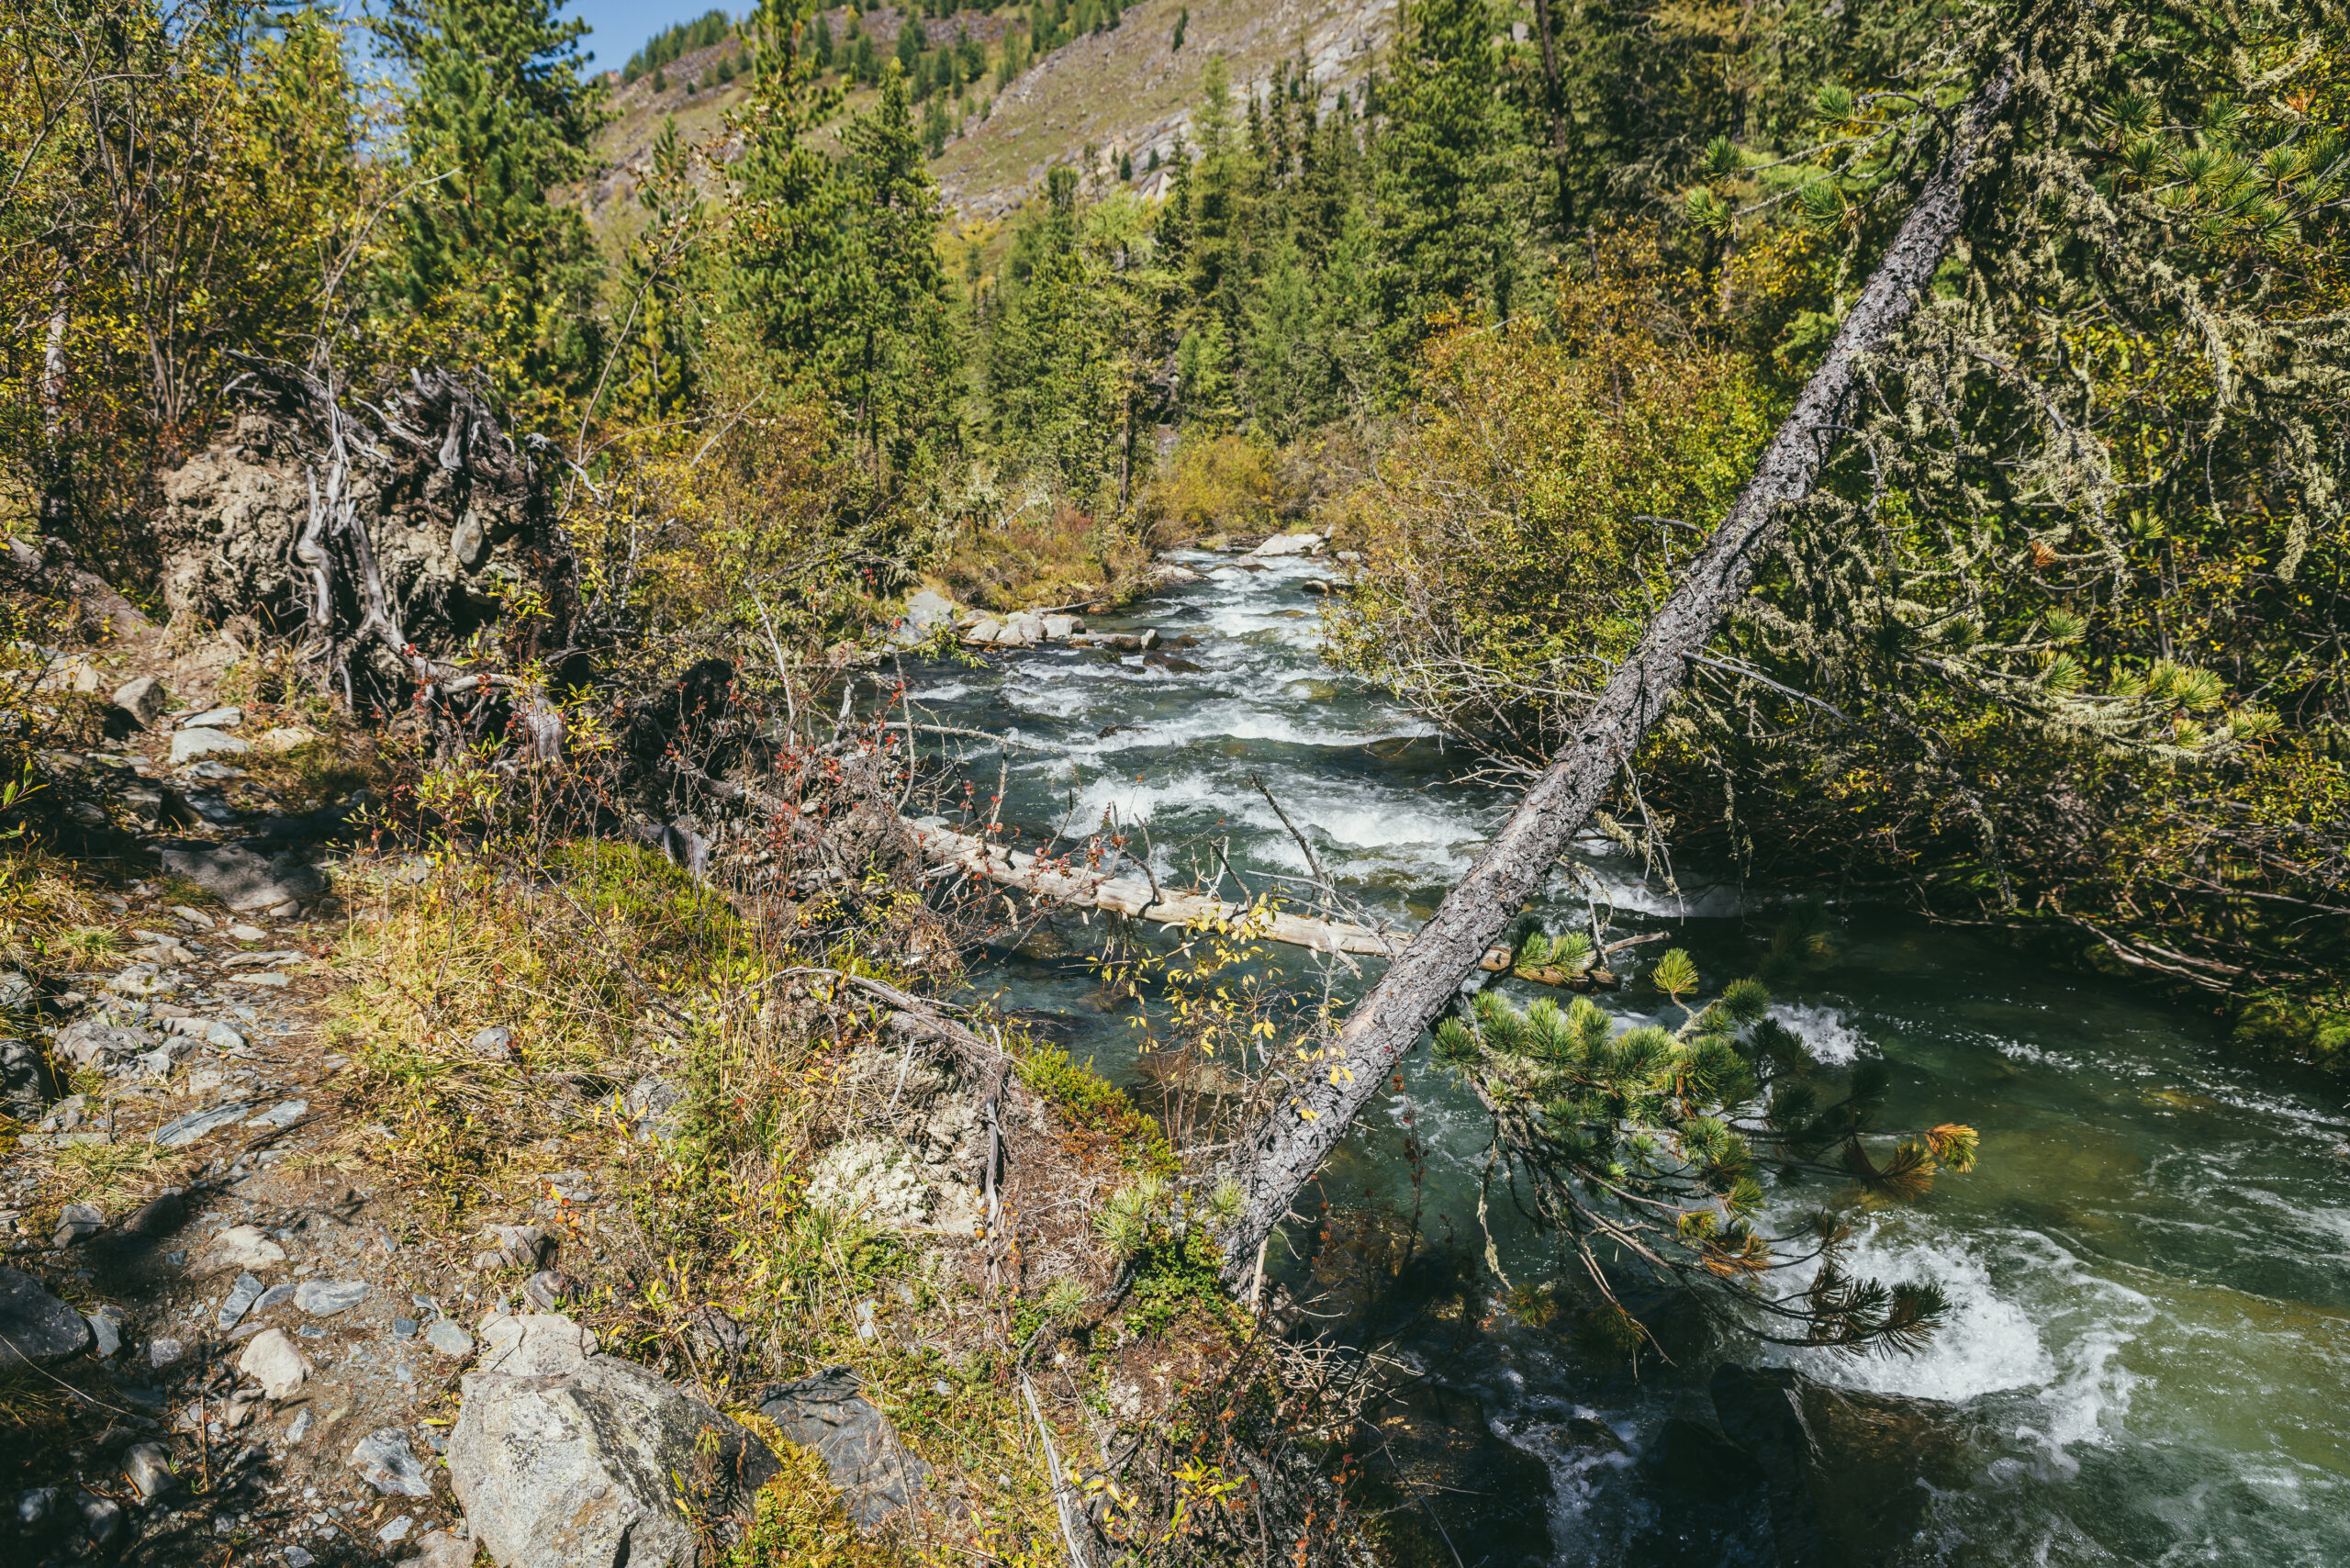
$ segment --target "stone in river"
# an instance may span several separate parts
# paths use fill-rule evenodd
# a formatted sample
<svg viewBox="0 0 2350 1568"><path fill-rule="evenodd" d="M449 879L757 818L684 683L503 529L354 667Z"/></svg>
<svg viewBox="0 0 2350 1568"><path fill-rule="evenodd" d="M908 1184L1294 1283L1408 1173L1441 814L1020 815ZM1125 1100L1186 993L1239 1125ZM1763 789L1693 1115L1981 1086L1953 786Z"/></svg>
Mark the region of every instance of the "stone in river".
<svg viewBox="0 0 2350 1568"><path fill-rule="evenodd" d="M1962 1486L1969 1476L1957 1408L1943 1402L1833 1388L1787 1369L1723 1366L1713 1376L1710 1394L1724 1433L1751 1455L1765 1479L1772 1531L1781 1560L1872 1562L1886 1560L1922 1527L1934 1492Z"/></svg>

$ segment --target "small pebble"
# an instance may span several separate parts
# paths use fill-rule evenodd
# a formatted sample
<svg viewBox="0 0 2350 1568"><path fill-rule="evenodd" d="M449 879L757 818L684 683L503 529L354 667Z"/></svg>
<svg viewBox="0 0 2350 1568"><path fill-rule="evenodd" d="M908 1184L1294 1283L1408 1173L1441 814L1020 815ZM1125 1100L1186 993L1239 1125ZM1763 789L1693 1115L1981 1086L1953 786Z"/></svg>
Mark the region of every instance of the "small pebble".
<svg viewBox="0 0 2350 1568"><path fill-rule="evenodd" d="M401 1316L394 1319L392 1325L392 1333L397 1339L406 1340L414 1337L420 1329L420 1324L416 1319Z"/></svg>

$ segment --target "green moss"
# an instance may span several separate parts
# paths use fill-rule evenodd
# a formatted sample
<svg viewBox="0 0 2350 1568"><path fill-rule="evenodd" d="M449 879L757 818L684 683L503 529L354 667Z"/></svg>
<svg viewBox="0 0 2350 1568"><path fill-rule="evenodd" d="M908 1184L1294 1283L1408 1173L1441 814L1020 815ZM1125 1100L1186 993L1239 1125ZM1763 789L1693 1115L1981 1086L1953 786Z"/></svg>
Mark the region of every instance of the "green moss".
<svg viewBox="0 0 2350 1568"><path fill-rule="evenodd" d="M1126 1094L1101 1077L1089 1063L1080 1066L1064 1050L1049 1047L1032 1047L1021 1057L1018 1071L1023 1084L1046 1100L1061 1116L1075 1126L1107 1137L1117 1146L1124 1165L1172 1176L1181 1165L1159 1124L1135 1107Z"/></svg>

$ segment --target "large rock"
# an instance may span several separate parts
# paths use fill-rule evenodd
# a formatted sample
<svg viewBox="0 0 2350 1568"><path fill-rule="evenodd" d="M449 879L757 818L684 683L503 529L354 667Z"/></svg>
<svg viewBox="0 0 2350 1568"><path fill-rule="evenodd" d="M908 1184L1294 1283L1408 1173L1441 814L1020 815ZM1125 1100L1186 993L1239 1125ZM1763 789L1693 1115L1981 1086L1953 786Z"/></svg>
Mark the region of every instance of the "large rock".
<svg viewBox="0 0 2350 1568"><path fill-rule="evenodd" d="M170 750L170 765L175 767L211 755L241 755L251 750L251 743L211 728L187 728L173 734Z"/></svg>
<svg viewBox="0 0 2350 1568"><path fill-rule="evenodd" d="M811 1202L854 1213L874 1224L895 1226L923 1225L930 1219L937 1196L906 1144L896 1138L849 1138L832 1147L817 1159L809 1173L807 1195Z"/></svg>
<svg viewBox="0 0 2350 1568"><path fill-rule="evenodd" d="M39 1121L62 1087L43 1052L35 1044L14 1038L0 1038L0 1113L29 1125Z"/></svg>
<svg viewBox="0 0 2350 1568"><path fill-rule="evenodd" d="M1726 1364L1715 1372L1710 1394L1725 1435L1753 1457L1764 1477L1772 1532L1782 1563L1822 1564L1827 1568L1868 1568L1891 1561L1924 1523L1934 1491L1964 1485L1968 1473L1955 1407L1941 1402L1834 1388L1784 1368L1748 1369Z"/></svg>
<svg viewBox="0 0 2350 1568"><path fill-rule="evenodd" d="M1310 532L1275 535L1262 542L1251 554L1259 557L1276 557L1294 555L1310 555L1319 553L1323 543L1322 536Z"/></svg>
<svg viewBox="0 0 2350 1568"><path fill-rule="evenodd" d="M156 678L141 676L119 687L113 696L112 706L139 727L143 728L152 723L163 711L169 701L168 691Z"/></svg>
<svg viewBox="0 0 2350 1568"><path fill-rule="evenodd" d="M927 640L940 625L952 622L957 607L948 599L932 590L924 589L911 596L906 599L902 616L891 634L891 641L898 646L912 646Z"/></svg>
<svg viewBox="0 0 2350 1568"><path fill-rule="evenodd" d="M314 868L292 854L267 858L240 846L192 846L163 849L160 857L164 871L185 877L222 901L232 911L269 910L314 898L326 890L325 878Z"/></svg>
<svg viewBox="0 0 2350 1568"><path fill-rule="evenodd" d="M778 1466L772 1452L735 1422L640 1365L597 1355L555 1376L518 1376L478 1371L463 1378L463 1406L447 1450L451 1484L465 1510L473 1537L502 1568L692 1568L704 1530L723 1534Z"/></svg>
<svg viewBox="0 0 2350 1568"><path fill-rule="evenodd" d="M90 1017L72 1023L56 1036L55 1052L80 1068L104 1070L126 1062L157 1045L157 1036L149 1030L109 1025Z"/></svg>
<svg viewBox="0 0 2350 1568"><path fill-rule="evenodd" d="M0 1369L61 1361L84 1352L94 1344L93 1331L84 1316L49 1292L37 1279L17 1269L0 1266Z"/></svg>
<svg viewBox="0 0 2350 1568"><path fill-rule="evenodd" d="M483 1320L480 1338L481 1354L476 1369L478 1373L509 1376L553 1376L572 1372L597 1354L598 1343L595 1334L566 1317L554 1314L496 1315Z"/></svg>
<svg viewBox="0 0 2350 1568"><path fill-rule="evenodd" d="M863 1396L854 1371L836 1366L812 1377L767 1389L756 1401L760 1414L774 1424L787 1440L817 1452L823 1459L832 1481L841 1489L847 1512L860 1526L870 1527L913 1502L929 1474L928 1466L904 1450L885 1417Z"/></svg>

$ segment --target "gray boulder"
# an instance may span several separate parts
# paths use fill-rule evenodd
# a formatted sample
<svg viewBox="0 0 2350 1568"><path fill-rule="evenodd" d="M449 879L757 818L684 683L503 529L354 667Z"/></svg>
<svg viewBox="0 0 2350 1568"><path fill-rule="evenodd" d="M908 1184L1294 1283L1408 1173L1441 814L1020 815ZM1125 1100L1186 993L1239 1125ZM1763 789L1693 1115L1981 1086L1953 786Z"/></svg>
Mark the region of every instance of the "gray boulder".
<svg viewBox="0 0 2350 1568"><path fill-rule="evenodd" d="M891 641L898 646L912 646L924 641L935 632L936 628L953 618L957 608L951 601L932 590L925 589L910 596L906 600L902 617L891 634Z"/></svg>
<svg viewBox="0 0 2350 1568"><path fill-rule="evenodd" d="M452 1485L465 1511L473 1538L498 1564L551 1568L691 1568L702 1532L724 1533L778 1465L765 1445L713 1407L634 1363L597 1355L566 1372L543 1376L473 1372L463 1379L463 1406L447 1453Z"/></svg>
<svg viewBox="0 0 2350 1568"><path fill-rule="evenodd" d="M841 1489L847 1512L862 1527L870 1528L912 1502L929 1475L928 1466L904 1450L886 1417L864 1396L854 1371L836 1366L810 1378L768 1388L758 1396L757 1408L793 1444L814 1450L824 1461L833 1482Z"/></svg>
<svg viewBox="0 0 2350 1568"><path fill-rule="evenodd" d="M87 1017L71 1024L55 1036L56 1052L80 1068L103 1070L132 1058L158 1045L157 1037L151 1031L107 1025Z"/></svg>
<svg viewBox="0 0 2350 1568"><path fill-rule="evenodd" d="M67 1359L89 1349L94 1341L93 1331L84 1316L49 1292L32 1276L14 1268L0 1266L0 1369L28 1364L40 1364Z"/></svg>
<svg viewBox="0 0 2350 1568"><path fill-rule="evenodd" d="M207 727L180 730L173 736L170 751L170 764L175 767L212 755L240 755L251 750L251 742Z"/></svg>
<svg viewBox="0 0 2350 1568"><path fill-rule="evenodd" d="M38 1045L16 1038L0 1039L0 1112L27 1124L38 1123L62 1086Z"/></svg>
<svg viewBox="0 0 2350 1568"><path fill-rule="evenodd" d="M234 911L271 910L316 897L327 890L324 877L313 867L290 853L269 859L241 846L175 847L163 850L159 857L165 871L189 879Z"/></svg>
<svg viewBox="0 0 2350 1568"><path fill-rule="evenodd" d="M118 688L112 697L112 707L141 728L148 726L162 714L169 700L168 691L161 682L151 677L139 677Z"/></svg>

